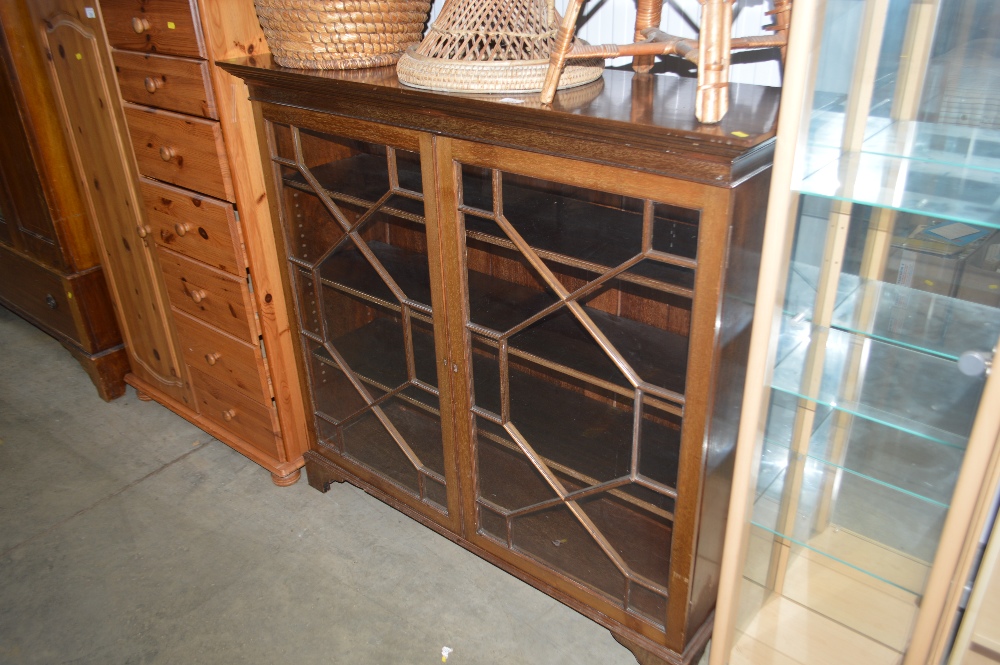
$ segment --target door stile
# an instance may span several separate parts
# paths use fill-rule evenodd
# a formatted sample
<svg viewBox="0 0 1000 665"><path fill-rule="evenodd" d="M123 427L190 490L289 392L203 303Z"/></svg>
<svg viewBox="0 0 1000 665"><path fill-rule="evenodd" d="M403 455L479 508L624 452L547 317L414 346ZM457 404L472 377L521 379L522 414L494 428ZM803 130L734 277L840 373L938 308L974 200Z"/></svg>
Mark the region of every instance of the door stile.
<svg viewBox="0 0 1000 665"><path fill-rule="evenodd" d="M447 148L448 140L422 133L419 137L432 304L435 314L434 336L439 375L438 384L447 488L447 498L450 528L464 537L467 533L468 493L465 488L473 484L467 465L469 432L461 426L468 418L468 384L459 379L468 372L468 362L452 360L462 356L462 336L454 334L455 321L460 331L464 328L461 303L465 302L460 293L454 293L455 282L461 284L460 273L453 269L456 258L455 234L457 212L454 179L447 167L452 164Z"/></svg>
<svg viewBox="0 0 1000 665"><path fill-rule="evenodd" d="M681 651L688 638L688 609L696 561L691 543L697 542L702 492L704 488L703 472L709 420L714 394L717 325L720 315L725 271L732 220L731 191L720 191L706 186L703 191L697 254L698 268L695 279L683 420L677 490L678 498L675 513L675 531L671 549L669 590L666 627L666 643L672 650Z"/></svg>

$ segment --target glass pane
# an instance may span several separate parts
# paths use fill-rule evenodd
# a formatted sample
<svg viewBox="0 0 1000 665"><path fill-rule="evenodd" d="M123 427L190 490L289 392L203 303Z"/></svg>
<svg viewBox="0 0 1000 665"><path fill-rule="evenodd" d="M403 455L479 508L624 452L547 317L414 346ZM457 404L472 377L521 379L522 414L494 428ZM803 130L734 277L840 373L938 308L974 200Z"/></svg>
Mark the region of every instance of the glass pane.
<svg viewBox="0 0 1000 665"><path fill-rule="evenodd" d="M470 301L469 305L478 479L478 530L523 556L528 556L572 578L653 626L664 627L678 467L691 306L690 293L658 278L672 271L691 271L697 251L697 213L646 201L498 172L462 168ZM500 211L488 210L493 186L501 187Z"/></svg>
<svg viewBox="0 0 1000 665"><path fill-rule="evenodd" d="M284 188L282 212L304 346L309 356L309 377L318 433L326 454L341 455L345 464L367 469L369 481L383 489L420 497L431 512L444 512L447 500L430 282L419 154L408 151L290 127L274 126L275 162L280 166Z"/></svg>

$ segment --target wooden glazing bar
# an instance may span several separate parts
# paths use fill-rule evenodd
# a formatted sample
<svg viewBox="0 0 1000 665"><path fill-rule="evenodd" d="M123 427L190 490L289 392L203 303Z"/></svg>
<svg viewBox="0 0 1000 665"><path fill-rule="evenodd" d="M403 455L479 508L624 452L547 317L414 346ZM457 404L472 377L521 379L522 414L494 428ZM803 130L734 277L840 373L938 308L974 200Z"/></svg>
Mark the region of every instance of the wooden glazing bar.
<svg viewBox="0 0 1000 665"><path fill-rule="evenodd" d="M611 496L671 522L675 517L672 512L651 504L628 493L614 489L608 492ZM601 481L547 458L543 457L544 462L549 468L584 484L591 485L599 484ZM483 437L498 445L513 451L519 451L518 446L491 433L480 430L478 436ZM664 486L653 481L635 483L676 499L676 492L669 488L669 492L660 492L659 488ZM510 511L490 502L485 498L480 496L476 499L481 503L488 504L498 513L506 516Z"/></svg>

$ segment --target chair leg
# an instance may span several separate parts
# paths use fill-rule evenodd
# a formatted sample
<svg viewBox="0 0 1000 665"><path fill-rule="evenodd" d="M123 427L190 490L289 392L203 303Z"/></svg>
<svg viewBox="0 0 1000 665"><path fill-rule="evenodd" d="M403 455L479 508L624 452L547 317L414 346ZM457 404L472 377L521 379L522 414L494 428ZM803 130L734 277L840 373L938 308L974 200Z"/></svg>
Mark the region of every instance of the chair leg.
<svg viewBox="0 0 1000 665"><path fill-rule="evenodd" d="M638 0L635 28L634 42L639 42L645 39L642 32L649 28L658 28L661 20L662 8L662 0ZM651 70L655 62L655 56L635 56L632 62L632 68L636 73L645 74Z"/></svg>
<svg viewBox="0 0 1000 665"><path fill-rule="evenodd" d="M550 59L541 95L541 103L548 104L552 102L566 61L566 56L571 48L575 31L575 26L584 0L569 0L565 14L550 55Z"/></svg>
<svg viewBox="0 0 1000 665"><path fill-rule="evenodd" d="M696 98L696 117L700 122L712 124L717 123L724 117L728 109L728 94L729 72L731 56L732 6L733 0L706 0L703 4L699 42L698 83Z"/></svg>

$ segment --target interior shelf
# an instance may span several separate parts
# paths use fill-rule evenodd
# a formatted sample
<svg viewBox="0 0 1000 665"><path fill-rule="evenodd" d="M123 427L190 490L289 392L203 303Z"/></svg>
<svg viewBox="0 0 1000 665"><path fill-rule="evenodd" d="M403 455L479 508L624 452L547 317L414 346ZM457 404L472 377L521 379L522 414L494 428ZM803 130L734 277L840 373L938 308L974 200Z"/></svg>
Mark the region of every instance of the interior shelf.
<svg viewBox="0 0 1000 665"><path fill-rule="evenodd" d="M871 115L867 120L865 137L859 151L871 154L930 162L958 167L1000 172L1000 130L988 128L917 121L896 121ZM808 141L811 148L837 148L841 146L844 118L843 113L825 111L814 115L811 121Z"/></svg>
<svg viewBox="0 0 1000 665"><path fill-rule="evenodd" d="M805 177L801 182L792 186L801 193L993 228L1000 228L1000 172L966 166L958 166L916 159L861 152L850 152Z"/></svg>
<svg viewBox="0 0 1000 665"><path fill-rule="evenodd" d="M366 154L360 154L314 167L309 170L332 199L366 207L370 207L390 190L388 164L386 156ZM419 198L422 191L422 184L419 163L397 159L398 186ZM423 201L403 196L394 196L382 210L417 221L423 221ZM299 172L285 173L283 181L286 186L309 192L314 191Z"/></svg>
<svg viewBox="0 0 1000 665"><path fill-rule="evenodd" d="M561 309L511 338L510 347L513 355L534 360L553 368L616 391L623 395L632 395L634 390L621 372L567 309ZM688 341L686 337L585 306L585 311L644 381L682 396L685 385ZM468 271L470 306L474 323L500 334L554 302L555 296L474 271ZM400 311L399 302L357 248L334 254L320 269L324 284L394 311ZM369 247L386 269L405 289L407 297L430 307L429 272L425 256L408 252L382 242L369 242Z"/></svg>
<svg viewBox="0 0 1000 665"><path fill-rule="evenodd" d="M633 417L631 410L619 408L568 389L559 389L557 384L512 368L510 373L511 419L538 453L555 469L583 484L590 485L628 475L631 457ZM402 329L398 322L387 318L378 319L332 341L332 345L348 362L361 380L385 392L407 381ZM641 473L657 482L674 487L677 479L680 431L645 418L642 429L643 445L639 468ZM500 380L497 363L480 354L473 354L473 369L478 404L499 414ZM427 332L413 330L413 342L417 376L434 376L435 362L433 339ZM503 429L480 418L482 433L501 445L514 446ZM657 502L642 504L660 513L673 510L672 499L647 491ZM331 356L319 347L313 352L319 361L340 370Z"/></svg>
<svg viewBox="0 0 1000 665"><path fill-rule="evenodd" d="M868 280L844 272L839 278L837 299L831 327L954 360L967 351L988 351L993 348L1000 333L1000 312L997 308L877 280ZM806 321L810 319L815 297L818 268L796 263L791 266L785 312L792 317L802 315ZM866 320L862 318L862 310L871 311Z"/></svg>
<svg viewBox="0 0 1000 665"><path fill-rule="evenodd" d="M786 446L796 413L796 401L786 397L772 406L764 442L752 524L859 571L913 593L920 593L926 577L927 562L932 559L957 476L958 464L964 451L953 449L861 419L852 419L835 410L825 410L820 414L806 454L800 458ZM789 497L791 472L798 459L801 473L797 495ZM787 503L795 512L784 522L779 507ZM824 496L824 488L830 492L836 475L836 495ZM825 522L819 515L824 504L830 509Z"/></svg>
<svg viewBox="0 0 1000 665"><path fill-rule="evenodd" d="M636 201L636 211L625 210L523 185L505 178L502 189L502 212L526 242L542 256L595 272L605 272L642 252L643 218L640 201ZM695 219L679 220L654 215L652 248L663 253L662 262L647 260L630 270L629 274L688 289L693 288L694 269L696 265L698 225ZM466 171L463 175L463 208L467 213L465 224L468 237L513 249L513 245L493 219L489 179L480 174Z"/></svg>
<svg viewBox="0 0 1000 665"><path fill-rule="evenodd" d="M972 421L970 409L974 412L983 384L982 378L963 375L952 361L843 331L824 328L786 319L779 344L779 354L772 382L774 389L855 415L889 427L956 448L964 448ZM803 384L804 372L811 354L823 357L822 379L807 387ZM901 382L898 377L910 377Z"/></svg>
<svg viewBox="0 0 1000 665"><path fill-rule="evenodd" d="M556 263L602 274L640 253L642 248L642 214L535 189L512 182L503 184L503 213L539 255ZM658 252L658 259L646 259L621 275L620 279L692 298L697 248L697 223L691 220L675 220L661 215L654 217L652 248ZM390 190L386 157L362 154L312 168L311 172L331 199L369 208ZM466 203L466 227L469 238L514 250L514 245L494 222L479 215L492 216L490 197L482 192L489 187L489 180L466 171L463 186ZM391 198L380 210L420 223L424 222L422 201L396 195ZM421 190L419 164L397 159L400 187L418 194ZM306 192L314 191L298 172L284 175L284 184Z"/></svg>

